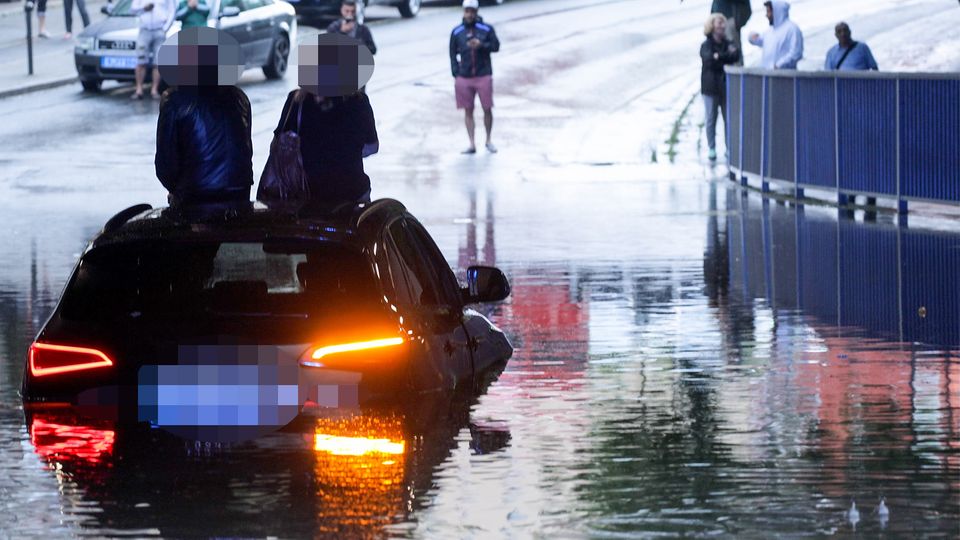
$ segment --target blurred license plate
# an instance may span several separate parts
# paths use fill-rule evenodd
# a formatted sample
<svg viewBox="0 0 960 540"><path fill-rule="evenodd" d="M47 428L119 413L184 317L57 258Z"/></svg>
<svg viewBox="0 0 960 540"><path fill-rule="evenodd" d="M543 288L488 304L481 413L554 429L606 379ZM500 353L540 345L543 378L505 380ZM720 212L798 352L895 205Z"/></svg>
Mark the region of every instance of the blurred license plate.
<svg viewBox="0 0 960 540"><path fill-rule="evenodd" d="M100 62L101 67L111 69L132 69L136 67L137 62L137 58L132 56L102 56Z"/></svg>

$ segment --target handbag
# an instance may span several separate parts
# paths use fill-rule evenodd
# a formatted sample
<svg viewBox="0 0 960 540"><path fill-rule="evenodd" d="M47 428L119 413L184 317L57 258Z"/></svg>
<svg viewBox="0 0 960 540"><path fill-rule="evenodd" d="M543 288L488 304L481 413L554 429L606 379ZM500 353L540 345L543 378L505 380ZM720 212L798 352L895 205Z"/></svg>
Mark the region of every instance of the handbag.
<svg viewBox="0 0 960 540"><path fill-rule="evenodd" d="M271 143L269 156L261 176L257 193L257 199L261 201L274 200L305 200L310 198L310 191L303 165L301 150L301 139L299 135L303 104L301 99L295 99L285 117L282 126L286 126L294 104L298 107L296 131L289 130L281 131L275 135Z"/></svg>

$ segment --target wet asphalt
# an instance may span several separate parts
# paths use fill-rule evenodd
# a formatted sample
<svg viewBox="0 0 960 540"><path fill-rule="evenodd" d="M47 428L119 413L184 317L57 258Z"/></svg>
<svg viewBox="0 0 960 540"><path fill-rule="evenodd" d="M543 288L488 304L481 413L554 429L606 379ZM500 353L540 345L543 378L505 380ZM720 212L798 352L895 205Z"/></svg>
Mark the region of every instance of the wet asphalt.
<svg viewBox="0 0 960 540"><path fill-rule="evenodd" d="M107 425L73 425L56 415L38 416L27 426L18 396L25 350L51 311L84 243L117 211L135 203L164 204L165 194L153 174L157 103L129 100L130 85L109 85L97 96L67 87L0 100L0 537L155 536L490 538L494 537L805 536L952 536L960 523L960 362L960 291L954 280L960 241L952 223L935 221L903 229L887 214L840 219L835 208L802 209L739 190L705 159L698 90L700 22L710 3L576 0L509 2L481 10L505 44L495 58L495 154L460 155L466 141L446 58L447 35L460 18L456 7L425 7L418 19L402 21L385 9L373 26L380 50L370 92L382 149L365 163L376 197L398 198L424 223L455 270L486 263L502 267L514 286L510 300L485 310L515 345L515 355L499 377L473 392L321 424L316 433L374 436L402 444L402 451L346 456L326 451L314 438L284 434L234 446L202 445L145 434L119 435ZM258 177L286 94L296 83L294 71L277 83L250 71L241 82L254 110L254 171ZM930 5L882 3L863 16L878 28L890 28L905 15L930 16ZM829 42L833 12L810 30L809 48ZM824 2L796 2L826 12Z"/></svg>

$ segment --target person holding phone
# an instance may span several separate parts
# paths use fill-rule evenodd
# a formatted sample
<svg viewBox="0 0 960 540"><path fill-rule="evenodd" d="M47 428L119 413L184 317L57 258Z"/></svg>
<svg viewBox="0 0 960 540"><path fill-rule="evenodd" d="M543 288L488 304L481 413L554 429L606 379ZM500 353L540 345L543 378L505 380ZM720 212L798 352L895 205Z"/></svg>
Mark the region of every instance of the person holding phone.
<svg viewBox="0 0 960 540"><path fill-rule="evenodd" d="M341 18L331 23L326 29L327 33L335 33L345 35L360 41L370 50L371 54L376 54L377 49L371 32L367 26L357 21L357 5L355 0L343 0L340 10L341 14Z"/></svg>
<svg viewBox="0 0 960 540"><path fill-rule="evenodd" d="M493 88L491 54L500 50L500 44L493 26L485 23L478 14L479 4L478 0L464 0L462 5L464 10L462 23L451 32L449 50L452 73L455 79L455 93L457 108L465 110L465 123L470 145L462 154L476 154L474 110L475 101L478 94L484 114L484 125L486 133L485 147L489 153L496 153L497 149L491 141L491 136L493 121Z"/></svg>

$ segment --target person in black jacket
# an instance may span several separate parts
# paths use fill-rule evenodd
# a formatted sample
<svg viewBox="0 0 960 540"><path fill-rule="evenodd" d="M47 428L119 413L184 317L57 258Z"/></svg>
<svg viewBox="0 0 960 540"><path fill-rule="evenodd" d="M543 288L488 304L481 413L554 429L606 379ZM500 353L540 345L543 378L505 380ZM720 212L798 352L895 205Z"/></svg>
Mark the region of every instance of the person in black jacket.
<svg viewBox="0 0 960 540"><path fill-rule="evenodd" d="M170 206L235 201L249 201L250 189L253 182L250 102L244 92L235 86L241 72L240 49L237 41L224 32L207 27L185 29L169 39L160 49L158 65L162 77L171 87L163 94L159 109L155 165L157 177L168 191ZM187 65L180 60L189 58L196 59L196 65ZM186 53L182 48L196 48Z"/></svg>
<svg viewBox="0 0 960 540"><path fill-rule="evenodd" d="M465 109L465 123L470 145L463 153L472 154L476 153L475 136L474 106L477 93L484 113L484 124L486 132L486 149L493 154L498 151L491 141L493 118L493 90L491 53L499 51L500 43L492 26L484 23L482 18L478 16L479 0L463 0L464 11L463 20L451 33L449 50L452 74L455 79L455 90L457 109Z"/></svg>
<svg viewBox="0 0 960 540"><path fill-rule="evenodd" d="M704 27L705 40L700 49L700 55L702 60L701 83L701 90L706 112L705 127L708 146L708 157L710 161L715 161L717 157L716 150L716 124L718 107L726 123L726 84L724 66L735 64L740 58L740 50L725 36L727 20L722 13L712 13Z"/></svg>
<svg viewBox="0 0 960 540"><path fill-rule="evenodd" d="M364 172L363 159L379 151L379 142L372 108L366 94L355 89L355 93L344 96L324 96L301 89L290 91L284 105L275 134L285 131L296 131L299 135L301 156L311 200L332 204L351 201L369 202L371 189L370 179Z"/></svg>
<svg viewBox="0 0 960 540"><path fill-rule="evenodd" d="M752 12L749 0L713 0L711 8L711 13L718 13L723 14L726 18L726 37L733 42L738 50L742 50L741 37L741 31L751 16ZM736 65L742 65L742 56L736 63Z"/></svg>
<svg viewBox="0 0 960 540"><path fill-rule="evenodd" d="M357 21L357 5L355 0L343 0L341 6L341 18L330 23L326 29L327 33L335 33L348 36L362 42L370 50L371 54L376 54L377 50L372 34L367 26Z"/></svg>

